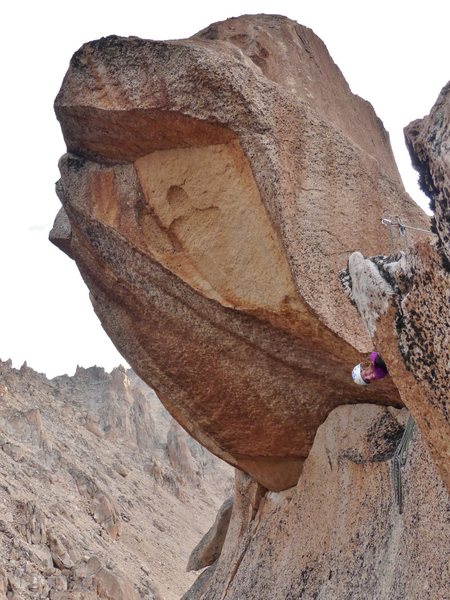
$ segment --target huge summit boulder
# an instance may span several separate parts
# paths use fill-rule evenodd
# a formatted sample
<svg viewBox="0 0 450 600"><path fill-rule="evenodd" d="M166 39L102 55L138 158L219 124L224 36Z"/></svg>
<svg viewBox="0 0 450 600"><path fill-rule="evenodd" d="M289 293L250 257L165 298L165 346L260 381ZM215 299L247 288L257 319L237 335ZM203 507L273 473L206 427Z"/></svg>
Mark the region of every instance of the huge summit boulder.
<svg viewBox="0 0 450 600"><path fill-rule="evenodd" d="M248 473L269 490L282 490L296 483L318 427L337 405L363 402L401 406L400 396L391 381L362 389L351 382L350 370L373 345L355 307L344 299L337 275L354 249L367 256L388 253L390 243L380 220L384 214L401 215L405 221L426 228L429 221L404 191L385 129L370 104L352 93L322 41L311 30L281 16L256 15L234 18L214 25L186 40L158 41L113 36L85 44L73 57L54 106L68 148L60 163L61 179L56 188L63 205L50 239L76 261L101 324L136 372L153 387L176 420L210 451Z"/></svg>

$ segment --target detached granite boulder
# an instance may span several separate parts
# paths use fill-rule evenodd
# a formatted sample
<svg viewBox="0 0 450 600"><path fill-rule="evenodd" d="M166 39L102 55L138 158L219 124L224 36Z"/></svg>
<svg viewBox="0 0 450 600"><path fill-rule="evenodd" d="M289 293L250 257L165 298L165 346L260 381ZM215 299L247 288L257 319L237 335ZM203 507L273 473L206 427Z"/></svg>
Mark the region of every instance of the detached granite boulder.
<svg viewBox="0 0 450 600"><path fill-rule="evenodd" d="M103 327L137 373L154 388L175 419L211 452L250 474L268 489L282 490L296 483L318 427L339 404L368 402L401 406L400 396L390 380L364 390L352 384L350 370L373 345L354 307L343 300L337 275L354 249L367 255L387 253L388 239L379 219L384 214L401 214L406 221L427 228L428 219L405 193L392 154L387 134L370 104L353 94L322 43L310 30L281 16L244 16L218 23L187 40L163 42L113 36L85 44L74 56L54 105L69 152L60 161L61 179L56 187L64 208L55 223L52 241L76 261Z"/></svg>
<svg viewBox="0 0 450 600"><path fill-rule="evenodd" d="M214 523L197 545L191 553L187 566L187 571L196 570L200 570L213 564L220 556L225 538L227 533L233 506L233 498L229 498L221 505Z"/></svg>

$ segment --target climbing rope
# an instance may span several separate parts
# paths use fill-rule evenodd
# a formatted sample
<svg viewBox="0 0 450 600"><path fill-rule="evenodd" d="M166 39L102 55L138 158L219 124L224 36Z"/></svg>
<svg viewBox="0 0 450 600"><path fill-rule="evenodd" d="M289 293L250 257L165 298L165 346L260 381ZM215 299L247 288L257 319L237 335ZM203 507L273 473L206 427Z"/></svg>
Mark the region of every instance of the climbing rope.
<svg viewBox="0 0 450 600"><path fill-rule="evenodd" d="M402 475L401 471L406 463L408 449L414 433L415 426L415 422L411 415L409 415L402 437L396 449L392 459L392 468L391 472L395 499L399 509L399 513L402 514L403 510L403 488Z"/></svg>

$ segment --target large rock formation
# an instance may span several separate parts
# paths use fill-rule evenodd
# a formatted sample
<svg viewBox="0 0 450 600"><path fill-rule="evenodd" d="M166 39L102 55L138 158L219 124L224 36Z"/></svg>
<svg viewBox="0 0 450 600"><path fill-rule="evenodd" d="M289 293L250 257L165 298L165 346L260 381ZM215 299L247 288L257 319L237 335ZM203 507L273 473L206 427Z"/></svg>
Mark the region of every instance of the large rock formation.
<svg viewBox="0 0 450 600"><path fill-rule="evenodd" d="M439 237L430 239L428 235L410 251L399 257L365 259L359 252L349 257L349 270L352 290L351 294L370 331L388 364L390 373L403 401L414 417L442 477L450 490L450 260L450 184L450 133L450 84L446 85L428 117L412 123L405 129L406 139L414 164L420 171L422 187L431 199L431 206L435 209L434 228Z"/></svg>
<svg viewBox="0 0 450 600"><path fill-rule="evenodd" d="M423 190L430 197L430 206L435 214L434 227L439 239L440 247L450 263L450 81L442 90L429 115L423 118L412 122L405 129L405 136L413 164L418 171L420 176L419 182Z"/></svg>
<svg viewBox="0 0 450 600"><path fill-rule="evenodd" d="M353 385L348 374L372 344L353 306L343 300L336 275L353 249L375 255L388 251L388 240L379 220L383 213L400 214L407 221L426 228L428 221L404 191L383 126L368 103L353 94L322 43L312 31L280 16L246 16L216 24L187 40L163 42L113 37L87 43L75 54L54 105L69 152L60 161L61 178L57 188L63 205L50 239L76 260L102 325L138 374L152 385L177 421L212 452L250 474L269 489L280 490L295 484L318 428L333 408L341 404L367 402L401 406L399 394L390 381L366 390Z"/></svg>
<svg viewBox="0 0 450 600"><path fill-rule="evenodd" d="M180 458L170 439L173 422L152 391L130 371L119 368L109 374L100 368L78 369L73 377L63 376L50 380L25 365L18 371L8 362L0 362L0 599L33 600L42 599L177 600L194 579L194 574L185 574L185 566L190 552L211 523L218 508L233 486L230 467L212 456L184 433L177 431L178 447L184 450Z"/></svg>
<svg viewBox="0 0 450 600"><path fill-rule="evenodd" d="M435 228L439 238L423 233L424 239L406 253L366 258L359 252L352 253L344 280L370 334L386 360L393 380L418 426L402 460L394 464L406 419L406 411L368 405L342 406L335 409L319 429L297 486L281 493L269 493L250 477L238 475L232 516L220 556L200 576L182 600L282 600L298 598L316 599L443 600L449 598L450 562L449 438L450 322L450 275L448 259L448 118L450 105L449 86L445 87L430 116L409 126L406 135L415 164L420 165L422 179L435 207Z"/></svg>

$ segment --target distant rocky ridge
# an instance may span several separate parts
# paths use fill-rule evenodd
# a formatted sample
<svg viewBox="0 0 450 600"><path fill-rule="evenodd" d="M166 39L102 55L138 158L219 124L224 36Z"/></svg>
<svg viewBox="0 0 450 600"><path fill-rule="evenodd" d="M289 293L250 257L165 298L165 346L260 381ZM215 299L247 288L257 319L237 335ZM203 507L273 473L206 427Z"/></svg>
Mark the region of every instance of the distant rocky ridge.
<svg viewBox="0 0 450 600"><path fill-rule="evenodd" d="M50 380L25 365L19 370L12 368L10 361L0 363L0 599L33 600L48 598L55 600L107 598L117 600L175 600L193 580L186 570L189 554L213 521L218 507L231 492L232 470L193 441L166 412L153 391L132 372L119 367L109 374L99 367L78 368L72 377L65 375Z"/></svg>

